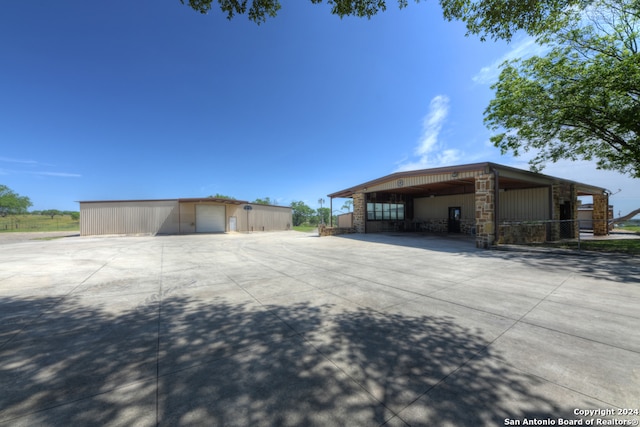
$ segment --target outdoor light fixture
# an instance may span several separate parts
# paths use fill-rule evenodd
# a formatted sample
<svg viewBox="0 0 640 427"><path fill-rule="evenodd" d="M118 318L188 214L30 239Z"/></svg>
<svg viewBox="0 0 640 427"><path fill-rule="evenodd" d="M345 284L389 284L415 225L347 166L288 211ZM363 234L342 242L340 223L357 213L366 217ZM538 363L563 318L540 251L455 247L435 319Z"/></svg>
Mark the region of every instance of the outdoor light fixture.
<svg viewBox="0 0 640 427"><path fill-rule="evenodd" d="M452 177L454 177L454 178L458 176L458 172L457 171L453 171L455 172L452 172Z"/></svg>

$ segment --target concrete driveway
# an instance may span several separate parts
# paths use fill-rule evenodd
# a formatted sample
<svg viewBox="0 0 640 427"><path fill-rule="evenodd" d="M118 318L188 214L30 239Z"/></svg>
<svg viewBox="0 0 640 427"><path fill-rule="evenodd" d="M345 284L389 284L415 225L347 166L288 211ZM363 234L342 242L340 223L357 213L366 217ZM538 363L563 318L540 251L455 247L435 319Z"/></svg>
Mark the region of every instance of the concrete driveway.
<svg viewBox="0 0 640 427"><path fill-rule="evenodd" d="M561 425L561 419L598 425L598 419L638 422L640 415L623 416L616 408L640 412L640 262L635 258L475 250L472 241L414 235L365 235L322 238L294 231L275 233L100 238L72 237L0 244L0 426L96 425L115 426L191 425L258 426L478 426L517 425L535 419Z"/></svg>

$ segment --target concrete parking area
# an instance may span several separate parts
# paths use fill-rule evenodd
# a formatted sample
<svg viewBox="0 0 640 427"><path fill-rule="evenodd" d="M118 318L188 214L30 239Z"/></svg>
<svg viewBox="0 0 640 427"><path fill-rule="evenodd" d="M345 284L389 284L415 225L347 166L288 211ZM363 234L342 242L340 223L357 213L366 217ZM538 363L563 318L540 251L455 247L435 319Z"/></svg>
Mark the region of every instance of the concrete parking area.
<svg viewBox="0 0 640 427"><path fill-rule="evenodd" d="M109 426L199 425L244 426L474 426L523 425L524 420L580 421L619 420L638 422L640 406L640 262L630 257L492 251L475 249L473 241L408 234L377 234L324 237L291 231L272 233L137 237L64 237L51 240L14 241L0 246L0 426L104 425Z"/></svg>

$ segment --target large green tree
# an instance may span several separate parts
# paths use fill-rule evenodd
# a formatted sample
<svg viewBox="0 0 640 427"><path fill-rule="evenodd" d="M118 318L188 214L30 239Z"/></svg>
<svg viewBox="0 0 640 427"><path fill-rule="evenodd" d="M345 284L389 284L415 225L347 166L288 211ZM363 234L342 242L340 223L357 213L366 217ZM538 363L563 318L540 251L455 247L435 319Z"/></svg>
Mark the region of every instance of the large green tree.
<svg viewBox="0 0 640 427"><path fill-rule="evenodd" d="M27 210L32 204L29 198L25 196L20 196L5 185L0 185L0 216L4 217L10 215L22 214L27 213Z"/></svg>
<svg viewBox="0 0 640 427"><path fill-rule="evenodd" d="M444 17L449 20L460 20L466 23L469 34L478 34L483 38L510 39L516 31L523 30L531 34L537 34L546 29L563 24L565 17L564 10L572 5L584 3L586 0L453 0L440 0ZM268 17L275 17L282 6L279 0L179 0L200 13L208 13L216 3L229 20L238 15L247 15L249 19L259 24L265 22ZM331 13L340 17L353 16L370 18L387 9L387 3L395 3L402 9L409 4L411 0L308 0L314 4L326 3L330 8ZM417 4L421 0L414 0Z"/></svg>
<svg viewBox="0 0 640 427"><path fill-rule="evenodd" d="M302 225L314 216L314 210L302 201L292 201L290 205L292 209L292 217L293 225L296 226Z"/></svg>
<svg viewBox="0 0 640 427"><path fill-rule="evenodd" d="M544 34L539 40L550 48L545 55L511 61L504 64L498 82L494 84L495 96L485 111L485 121L489 128L498 132L492 137L493 143L505 153L510 152L517 156L530 150L535 156L530 162L533 169L541 169L545 163L562 159L579 160L596 160L599 168L619 171L640 179L640 54L638 50L640 39L640 0L597 0L585 9L573 9L573 22L558 31Z"/></svg>

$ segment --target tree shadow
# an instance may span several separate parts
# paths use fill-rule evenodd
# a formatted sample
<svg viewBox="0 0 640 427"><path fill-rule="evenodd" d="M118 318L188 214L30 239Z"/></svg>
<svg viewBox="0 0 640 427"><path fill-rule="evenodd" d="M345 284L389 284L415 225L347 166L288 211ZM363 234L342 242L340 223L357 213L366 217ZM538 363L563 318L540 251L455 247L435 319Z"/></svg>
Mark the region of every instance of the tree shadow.
<svg viewBox="0 0 640 427"><path fill-rule="evenodd" d="M328 313L330 306L307 303L263 306L253 302L231 303L222 296L208 300L182 295L143 299L134 309L114 312L111 306L87 306L78 297L54 298L0 298L0 424L7 425L382 425L472 425L496 425L506 418L521 418L535 413L557 416L568 415L572 407L563 408L535 389L543 382L510 367L478 330L463 327L447 316L389 315L363 309Z"/></svg>

